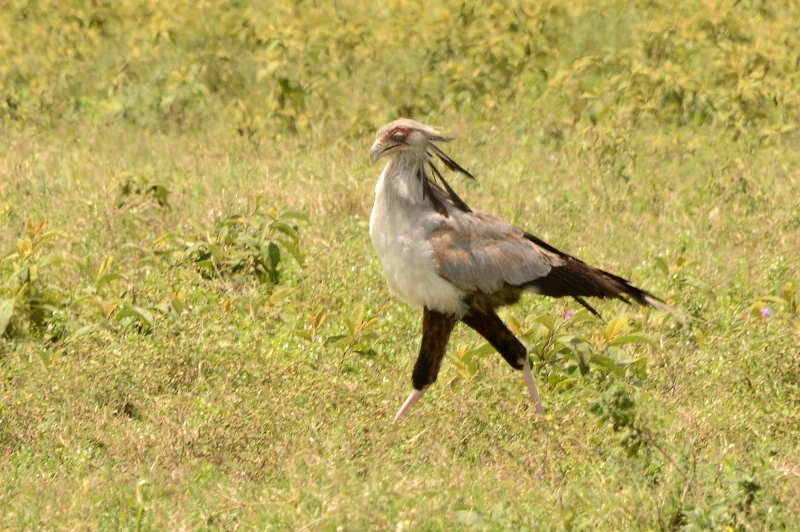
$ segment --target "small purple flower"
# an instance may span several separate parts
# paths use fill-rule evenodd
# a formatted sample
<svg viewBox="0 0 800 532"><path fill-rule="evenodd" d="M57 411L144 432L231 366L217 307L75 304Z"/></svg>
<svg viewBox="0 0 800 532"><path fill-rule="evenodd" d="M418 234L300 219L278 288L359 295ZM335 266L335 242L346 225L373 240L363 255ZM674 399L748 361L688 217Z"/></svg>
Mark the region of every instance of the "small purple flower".
<svg viewBox="0 0 800 532"><path fill-rule="evenodd" d="M145 247L145 242L142 240L140 240L139 246L141 247Z"/></svg>
<svg viewBox="0 0 800 532"><path fill-rule="evenodd" d="M567 320L571 320L574 314L575 313L571 310L568 310L565 316L566 321Z"/></svg>
<svg viewBox="0 0 800 532"><path fill-rule="evenodd" d="M768 318L771 316L771 312L769 308L768 307L764 307L766 308L761 309L760 313L762 318Z"/></svg>

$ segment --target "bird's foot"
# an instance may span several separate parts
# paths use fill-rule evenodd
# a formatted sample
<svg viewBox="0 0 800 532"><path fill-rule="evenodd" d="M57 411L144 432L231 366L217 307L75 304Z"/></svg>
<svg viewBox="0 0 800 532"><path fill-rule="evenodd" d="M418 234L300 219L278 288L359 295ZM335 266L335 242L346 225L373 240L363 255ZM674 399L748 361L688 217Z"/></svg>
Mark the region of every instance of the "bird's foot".
<svg viewBox="0 0 800 532"><path fill-rule="evenodd" d="M396 415L392 423L397 423L404 417L405 417L414 405L424 394L427 388L426 387L420 390L413 390Z"/></svg>
<svg viewBox="0 0 800 532"><path fill-rule="evenodd" d="M528 360L526 358L522 371L525 382L535 406L536 410L539 415L545 415L545 411L541 403L537 387L533 378Z"/></svg>

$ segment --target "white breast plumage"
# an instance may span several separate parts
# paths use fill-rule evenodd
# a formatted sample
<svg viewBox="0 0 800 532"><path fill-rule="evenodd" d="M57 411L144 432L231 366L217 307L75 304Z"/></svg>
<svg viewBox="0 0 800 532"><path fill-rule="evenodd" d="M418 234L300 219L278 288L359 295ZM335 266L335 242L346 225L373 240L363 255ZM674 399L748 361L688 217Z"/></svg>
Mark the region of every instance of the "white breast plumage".
<svg viewBox="0 0 800 532"><path fill-rule="evenodd" d="M404 172L393 172L391 163L384 171L376 187L376 199L370 220L370 234L372 242L382 264L386 280L392 294L410 305L455 315L461 317L468 309L463 300L464 293L439 275L433 248L428 239L431 233L438 225L440 218L418 193L419 185L396 179Z"/></svg>

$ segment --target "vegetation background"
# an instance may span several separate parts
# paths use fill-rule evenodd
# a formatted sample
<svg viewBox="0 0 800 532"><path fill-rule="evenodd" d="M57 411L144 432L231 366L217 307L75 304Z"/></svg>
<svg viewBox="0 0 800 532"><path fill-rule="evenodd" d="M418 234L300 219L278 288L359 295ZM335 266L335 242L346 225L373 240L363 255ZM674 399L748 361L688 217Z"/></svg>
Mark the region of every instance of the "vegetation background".
<svg viewBox="0 0 800 532"><path fill-rule="evenodd" d="M800 376L798 293L800 253L800 6L794 1L549 0L544 2L431 0L246 2L237 0L1 0L0 22L0 529L141 530L794 530L800 513ZM569 253L628 277L687 313L685 321L612 302L597 302L605 322L589 316L571 301L532 298L503 316L529 345L548 416L533 415L521 380L474 333L458 328L439 381L413 415L396 427L389 420L408 392L419 332L420 313L390 299L366 228L379 167L369 167L367 154L377 128L400 115L441 126L459 138L447 150L479 180L451 182L471 205L520 225Z"/></svg>

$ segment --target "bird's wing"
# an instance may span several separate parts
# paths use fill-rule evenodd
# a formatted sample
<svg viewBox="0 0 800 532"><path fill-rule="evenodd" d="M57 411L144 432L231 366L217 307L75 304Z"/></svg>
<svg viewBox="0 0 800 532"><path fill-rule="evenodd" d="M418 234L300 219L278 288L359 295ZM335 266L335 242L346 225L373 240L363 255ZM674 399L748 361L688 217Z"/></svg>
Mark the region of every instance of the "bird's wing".
<svg viewBox="0 0 800 532"><path fill-rule="evenodd" d="M639 303L676 314L676 311L651 294L630 284L626 279L596 268L560 251L534 236L479 211L464 212L453 209L437 225L429 236L439 268L438 274L462 290L492 294L509 285L553 297L571 296L597 316L596 311L581 298L586 297L617 298L627 302L631 299Z"/></svg>
<svg viewBox="0 0 800 532"><path fill-rule="evenodd" d="M504 285L521 286L548 275L552 268L563 264L564 259L558 252L536 244L520 229L481 212L464 212L452 210L430 235L429 241L433 247L435 257L439 265L439 274L460 289L471 291L478 290L487 294L491 294L501 289Z"/></svg>

